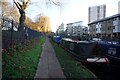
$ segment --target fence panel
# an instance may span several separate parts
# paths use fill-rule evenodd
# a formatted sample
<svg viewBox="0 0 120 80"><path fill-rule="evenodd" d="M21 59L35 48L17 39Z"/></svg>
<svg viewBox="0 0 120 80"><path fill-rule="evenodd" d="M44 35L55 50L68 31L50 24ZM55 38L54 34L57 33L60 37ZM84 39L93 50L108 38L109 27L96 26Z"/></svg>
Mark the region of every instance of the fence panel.
<svg viewBox="0 0 120 80"><path fill-rule="evenodd" d="M28 40L40 37L41 35L41 33L33 30L27 27L26 26L26 30L22 31L24 32L18 31L18 23L8 18L4 17L0 17L1 24L2 30L2 49L7 49L11 47L13 45L20 43L24 43L26 39L27 40Z"/></svg>

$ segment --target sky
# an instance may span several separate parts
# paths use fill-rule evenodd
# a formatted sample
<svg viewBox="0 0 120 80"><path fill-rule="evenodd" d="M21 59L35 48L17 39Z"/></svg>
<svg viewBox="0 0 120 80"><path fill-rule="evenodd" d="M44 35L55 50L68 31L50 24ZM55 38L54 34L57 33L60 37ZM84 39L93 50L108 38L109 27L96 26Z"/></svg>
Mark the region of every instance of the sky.
<svg viewBox="0 0 120 80"><path fill-rule="evenodd" d="M34 21L36 17L36 15L40 14L41 13L49 17L50 19L51 30L54 32L56 32L56 31L58 27L61 23L65 23L64 24L66 28L66 24L69 23L80 21L83 21L83 26L87 26L88 22L88 7L100 5L106 4L106 17L112 16L113 15L118 14L118 3L120 0L58 0L62 2L62 6L60 7L53 4L52 5L50 4L46 4L46 1L48 0L32 0L30 5L29 5L27 9L26 14L28 16Z"/></svg>

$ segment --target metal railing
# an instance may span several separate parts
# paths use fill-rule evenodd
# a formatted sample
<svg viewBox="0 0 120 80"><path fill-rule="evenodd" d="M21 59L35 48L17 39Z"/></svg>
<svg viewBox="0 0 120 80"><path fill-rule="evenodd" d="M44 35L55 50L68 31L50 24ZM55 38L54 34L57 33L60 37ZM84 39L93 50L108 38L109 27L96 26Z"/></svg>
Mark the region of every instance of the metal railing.
<svg viewBox="0 0 120 80"><path fill-rule="evenodd" d="M0 23L1 21L0 25L2 32L2 49L8 49L13 45L20 43L24 43L27 39L28 40L40 37L41 35L41 33L31 29L26 26L25 27L24 25L25 29L24 31L18 31L18 27L19 23L15 22L15 21L5 17L0 17Z"/></svg>

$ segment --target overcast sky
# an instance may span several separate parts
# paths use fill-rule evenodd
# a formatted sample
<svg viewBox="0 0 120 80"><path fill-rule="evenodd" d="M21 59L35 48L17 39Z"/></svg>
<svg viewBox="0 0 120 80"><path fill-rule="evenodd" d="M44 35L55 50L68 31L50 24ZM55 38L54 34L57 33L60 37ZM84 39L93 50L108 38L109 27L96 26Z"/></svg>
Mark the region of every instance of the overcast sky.
<svg viewBox="0 0 120 80"><path fill-rule="evenodd" d="M33 21L35 18L35 16L41 13L48 16L50 18L50 22L52 31L54 31L55 32L58 27L61 23L64 23L66 25L68 23L79 21L83 21L83 26L87 26L88 22L88 7L93 6L99 5L106 4L106 17L112 16L113 15L118 14L118 3L120 0L62 0L62 2L63 6L61 7L59 7L55 5L50 5L49 3L47 6L45 0L32 0L32 4L28 6L30 7L27 8L27 16L29 16Z"/></svg>

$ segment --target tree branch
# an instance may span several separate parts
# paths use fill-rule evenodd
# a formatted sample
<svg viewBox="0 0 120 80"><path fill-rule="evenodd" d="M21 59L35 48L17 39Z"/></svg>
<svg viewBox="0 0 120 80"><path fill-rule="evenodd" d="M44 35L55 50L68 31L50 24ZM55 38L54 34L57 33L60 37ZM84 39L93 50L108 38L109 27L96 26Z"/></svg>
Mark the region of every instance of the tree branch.
<svg viewBox="0 0 120 80"><path fill-rule="evenodd" d="M15 4L19 10L21 9L21 5L15 0L13 0Z"/></svg>
<svg viewBox="0 0 120 80"><path fill-rule="evenodd" d="M28 2L22 2L24 3L23 6L24 6L23 9L24 7L24 11L27 7L30 1L31 0L26 1Z"/></svg>
<svg viewBox="0 0 120 80"><path fill-rule="evenodd" d="M21 0L22 4L24 2L25 4L25 0Z"/></svg>
<svg viewBox="0 0 120 80"><path fill-rule="evenodd" d="M19 4L20 8L22 8L22 6L18 1L17 3Z"/></svg>
<svg viewBox="0 0 120 80"><path fill-rule="evenodd" d="M61 6L60 2L55 2L52 0L48 0L50 1L56 5L59 6Z"/></svg>
<svg viewBox="0 0 120 80"><path fill-rule="evenodd" d="M31 0L29 0L26 2L26 4L27 6L30 1Z"/></svg>

